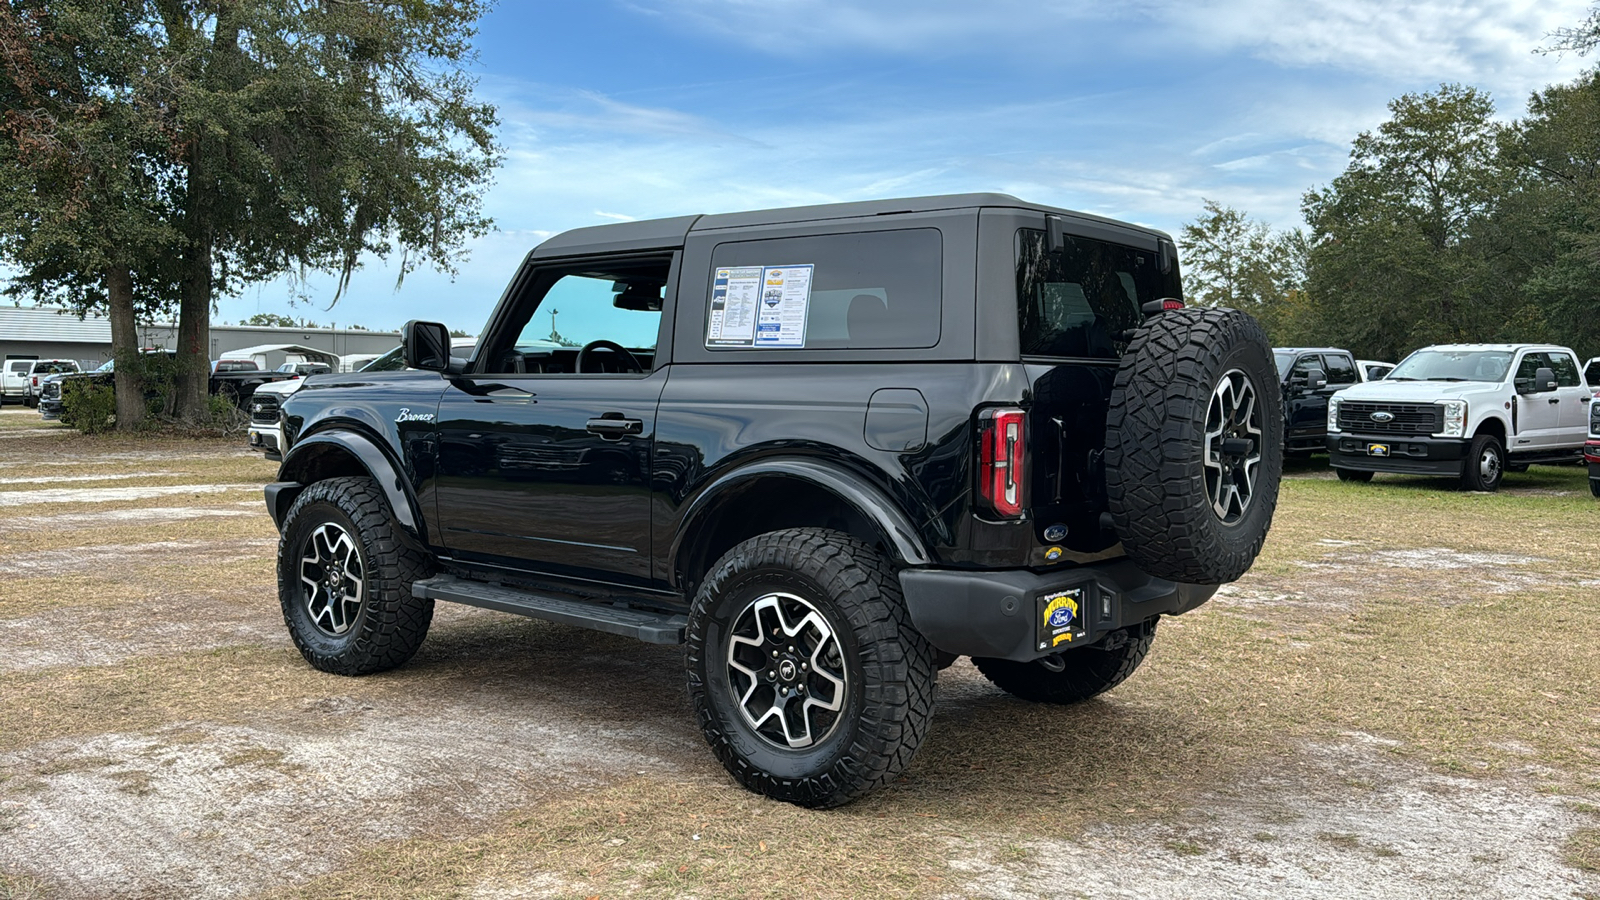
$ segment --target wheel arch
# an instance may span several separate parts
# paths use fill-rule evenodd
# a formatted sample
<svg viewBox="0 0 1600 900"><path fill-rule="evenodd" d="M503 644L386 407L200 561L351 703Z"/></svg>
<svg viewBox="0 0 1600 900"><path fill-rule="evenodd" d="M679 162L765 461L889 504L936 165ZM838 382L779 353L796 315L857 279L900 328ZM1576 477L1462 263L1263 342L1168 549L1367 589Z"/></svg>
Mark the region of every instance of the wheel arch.
<svg viewBox="0 0 1600 900"><path fill-rule="evenodd" d="M326 430L303 437L294 443L281 464L277 482L267 486L266 493L269 510L276 525L281 526L293 502L306 487L325 479L344 476L365 476L373 478L386 498L397 522L405 533L417 541L422 542L420 506L407 482L400 474L401 469L374 440L364 435L349 430Z"/></svg>
<svg viewBox="0 0 1600 900"><path fill-rule="evenodd" d="M1505 422L1498 416L1489 415L1481 422L1473 432L1473 438L1487 433L1495 435L1500 439L1502 447L1506 446L1509 430Z"/></svg>
<svg viewBox="0 0 1600 900"><path fill-rule="evenodd" d="M835 466L804 459L769 459L745 465L718 478L697 494L682 513L667 557L671 584L680 589L690 591L715 561L738 543L756 535L786 528L816 526L845 532L879 548L900 565L928 565L933 560L913 523L884 491L854 473Z"/></svg>

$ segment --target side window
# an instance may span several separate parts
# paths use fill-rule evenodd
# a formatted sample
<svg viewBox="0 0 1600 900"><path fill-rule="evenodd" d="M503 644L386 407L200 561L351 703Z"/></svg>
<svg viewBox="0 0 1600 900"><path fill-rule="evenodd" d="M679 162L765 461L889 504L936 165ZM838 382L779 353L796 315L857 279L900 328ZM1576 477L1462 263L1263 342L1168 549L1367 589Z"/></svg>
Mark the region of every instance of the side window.
<svg viewBox="0 0 1600 900"><path fill-rule="evenodd" d="M1326 377L1329 385L1347 385L1356 383L1359 379L1352 358L1342 354L1325 354L1324 358L1326 365Z"/></svg>
<svg viewBox="0 0 1600 900"><path fill-rule="evenodd" d="M485 373L584 374L636 374L652 371L660 325L665 287L671 273L671 257L643 259L599 260L537 273L530 294L519 301L520 322L512 322L506 331L518 335L513 342L497 342L485 364Z"/></svg>
<svg viewBox="0 0 1600 900"><path fill-rule="evenodd" d="M33 364L33 360L24 360L20 361L13 361L8 364L8 371L14 375L24 375Z"/></svg>
<svg viewBox="0 0 1600 900"><path fill-rule="evenodd" d="M1585 379L1587 384L1592 387L1600 387L1600 359L1590 360L1585 369Z"/></svg>
<svg viewBox="0 0 1600 900"><path fill-rule="evenodd" d="M1308 354L1300 357L1295 363L1291 370L1290 377L1290 384L1296 386L1303 386L1307 384L1309 375L1312 370L1322 366L1321 358L1315 354Z"/></svg>
<svg viewBox="0 0 1600 900"><path fill-rule="evenodd" d="M1528 352L1523 356L1516 373L1516 384L1521 385L1527 385L1532 383L1538 368L1545 367L1550 367L1550 362L1543 352Z"/></svg>
<svg viewBox="0 0 1600 900"><path fill-rule="evenodd" d="M942 239L939 230L929 228L721 243L712 251L713 283L704 330L706 346L712 349L785 348L800 349L871 349L932 348L939 342L942 304Z"/></svg>
<svg viewBox="0 0 1600 900"><path fill-rule="evenodd" d="M1558 386L1565 387L1571 387L1581 385L1579 371L1575 359L1568 354L1558 352L1547 354L1557 379Z"/></svg>

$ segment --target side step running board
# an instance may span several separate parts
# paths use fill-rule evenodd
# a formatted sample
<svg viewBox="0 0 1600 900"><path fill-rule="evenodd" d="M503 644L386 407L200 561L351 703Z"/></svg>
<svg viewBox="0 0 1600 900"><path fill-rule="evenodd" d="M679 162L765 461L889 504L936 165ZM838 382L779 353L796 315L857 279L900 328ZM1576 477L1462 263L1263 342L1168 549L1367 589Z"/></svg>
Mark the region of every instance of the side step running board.
<svg viewBox="0 0 1600 900"><path fill-rule="evenodd" d="M520 588L461 579L451 575L441 575L413 583L412 592L416 598L450 601L637 638L645 642L661 644L682 644L687 623L687 616L575 600Z"/></svg>

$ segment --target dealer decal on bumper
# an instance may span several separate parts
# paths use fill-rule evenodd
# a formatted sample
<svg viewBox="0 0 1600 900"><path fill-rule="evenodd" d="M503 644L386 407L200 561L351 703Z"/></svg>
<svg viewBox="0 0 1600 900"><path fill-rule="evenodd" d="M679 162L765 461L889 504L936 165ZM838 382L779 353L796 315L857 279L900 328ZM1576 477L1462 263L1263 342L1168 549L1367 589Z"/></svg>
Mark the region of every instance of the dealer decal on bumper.
<svg viewBox="0 0 1600 900"><path fill-rule="evenodd" d="M1082 625L1084 594L1083 588L1075 588L1070 590L1053 593L1039 598L1038 640L1037 649L1046 650L1072 641L1085 635Z"/></svg>

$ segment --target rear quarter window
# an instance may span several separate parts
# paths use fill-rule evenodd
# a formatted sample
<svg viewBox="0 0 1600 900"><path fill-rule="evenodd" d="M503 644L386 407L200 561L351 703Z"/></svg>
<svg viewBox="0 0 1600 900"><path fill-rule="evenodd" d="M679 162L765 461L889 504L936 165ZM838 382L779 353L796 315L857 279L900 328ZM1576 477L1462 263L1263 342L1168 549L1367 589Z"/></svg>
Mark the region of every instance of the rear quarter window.
<svg viewBox="0 0 1600 900"><path fill-rule="evenodd" d="M809 299L806 310L803 348L808 350L932 348L939 343L942 306L942 239L938 229L924 228L719 243L712 254L713 270L747 267L812 267ZM711 329L711 317L720 311L713 296L702 328Z"/></svg>

